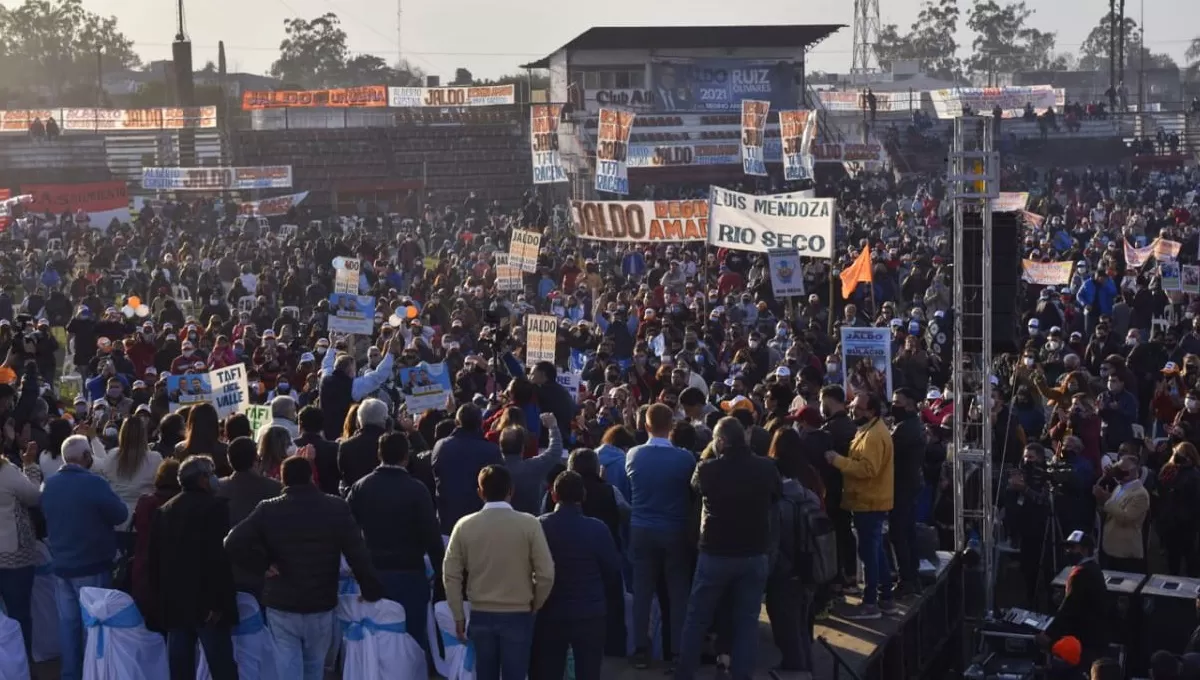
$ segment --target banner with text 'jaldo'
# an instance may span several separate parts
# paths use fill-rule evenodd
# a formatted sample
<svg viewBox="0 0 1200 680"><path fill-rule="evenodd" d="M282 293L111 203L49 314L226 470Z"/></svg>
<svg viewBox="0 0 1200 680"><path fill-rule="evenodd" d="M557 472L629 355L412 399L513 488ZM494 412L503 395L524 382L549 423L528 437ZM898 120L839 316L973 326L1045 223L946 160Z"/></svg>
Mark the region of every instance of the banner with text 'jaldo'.
<svg viewBox="0 0 1200 680"><path fill-rule="evenodd" d="M624 195L629 193L629 188L627 164L630 134L635 115L633 112L607 108L600 111L596 148L595 186L597 190Z"/></svg>
<svg viewBox="0 0 1200 680"><path fill-rule="evenodd" d="M166 108L131 109L63 108L31 110L0 110L0 132L13 132L28 133L29 126L36 120L44 124L52 117L62 132L165 130L188 129L211 129L217 126L217 107L164 107Z"/></svg>
<svg viewBox="0 0 1200 680"><path fill-rule="evenodd" d="M563 106L559 104L540 104L530 106L531 132L530 139L534 184L556 183L568 181L559 150L559 124Z"/></svg>
<svg viewBox="0 0 1200 680"><path fill-rule="evenodd" d="M423 107L462 107L510 105L515 103L515 86L511 84L498 85L453 87L387 87L388 106L398 108Z"/></svg>
<svg viewBox="0 0 1200 680"><path fill-rule="evenodd" d="M574 200L571 205L572 220L577 236L583 239L635 243L705 241L708 236L708 223L709 203L703 200L643 201L590 201Z"/></svg>
<svg viewBox="0 0 1200 680"><path fill-rule="evenodd" d="M215 168L143 167L141 184L143 189L170 191L184 190L205 191L218 191L278 188L291 188L293 183L292 166L265 166L261 167L222 167Z"/></svg>
<svg viewBox="0 0 1200 680"><path fill-rule="evenodd" d="M388 87L380 85L337 89L294 91L244 91L242 97L242 109L247 111L280 108L315 108L319 107L340 108L362 107L375 108L387 107L389 102Z"/></svg>

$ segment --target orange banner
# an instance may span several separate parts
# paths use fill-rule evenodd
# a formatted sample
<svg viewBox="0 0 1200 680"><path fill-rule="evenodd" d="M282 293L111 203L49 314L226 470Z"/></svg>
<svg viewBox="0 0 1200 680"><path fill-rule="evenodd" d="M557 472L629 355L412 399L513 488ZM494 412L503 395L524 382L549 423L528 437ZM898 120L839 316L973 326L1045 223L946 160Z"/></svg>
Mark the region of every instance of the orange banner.
<svg viewBox="0 0 1200 680"><path fill-rule="evenodd" d="M205 129L215 128L217 124L217 107L210 107L131 109L63 108L56 109L0 111L0 132L18 132L27 133L31 123L36 119L45 124L49 118L54 118L61 131L99 131Z"/></svg>
<svg viewBox="0 0 1200 680"><path fill-rule="evenodd" d="M322 107L339 108L362 107L388 107L388 88L384 86L363 86L350 88L304 91L244 91L242 99L242 109L247 111L280 108L313 108Z"/></svg>

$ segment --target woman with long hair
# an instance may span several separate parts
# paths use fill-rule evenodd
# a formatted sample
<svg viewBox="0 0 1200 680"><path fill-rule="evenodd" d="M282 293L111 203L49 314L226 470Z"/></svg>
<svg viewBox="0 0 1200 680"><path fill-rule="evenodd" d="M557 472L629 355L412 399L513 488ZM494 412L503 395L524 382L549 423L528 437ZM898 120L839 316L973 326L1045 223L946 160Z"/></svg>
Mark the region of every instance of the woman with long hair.
<svg viewBox="0 0 1200 680"><path fill-rule="evenodd" d="M58 472L64 463L61 457L62 443L73 434L72 422L64 418L55 418L49 422L46 446L39 456L38 463L44 479L48 479Z"/></svg>
<svg viewBox="0 0 1200 680"><path fill-rule="evenodd" d="M149 584L148 566L150 531L155 511L181 491L178 479L179 461L173 458L167 458L160 462L155 472L152 491L141 496L138 500L134 510L132 524L134 531L134 554L132 568L133 596L150 630L158 630L159 626L156 616L158 611L154 593Z"/></svg>
<svg viewBox="0 0 1200 680"><path fill-rule="evenodd" d="M186 438L175 447L174 457L181 461L192 455L209 455L215 463L217 475L223 477L231 475L233 471L229 464L226 444L220 440L220 423L217 409L210 403L201 403L193 405L187 417Z"/></svg>
<svg viewBox="0 0 1200 680"><path fill-rule="evenodd" d="M41 471L36 459L38 453L36 444L31 443L22 454L22 466L18 467L5 456L0 454L0 604L3 604L9 616L17 620L23 633L25 651L29 652L32 641L31 595L33 588L35 566L41 561L31 511L40 501Z"/></svg>
<svg viewBox="0 0 1200 680"><path fill-rule="evenodd" d="M280 480L280 469L283 462L293 451L295 447L287 430L279 426L271 426L264 434L258 442L258 452L257 471L265 477Z"/></svg>
<svg viewBox="0 0 1200 680"><path fill-rule="evenodd" d="M1200 504L1200 457L1195 446L1188 441L1174 445L1170 459L1162 468L1158 475L1159 498L1156 527L1167 556L1168 572L1173 575L1200 576L1197 537L1200 533L1200 521L1196 517L1196 509Z"/></svg>
<svg viewBox="0 0 1200 680"><path fill-rule="evenodd" d="M158 438L154 447L165 459L173 456L176 446L185 439L185 420L179 414L175 413L164 416L158 425Z"/></svg>
<svg viewBox="0 0 1200 680"><path fill-rule="evenodd" d="M359 427L357 415L360 405L358 402L350 406L343 424L341 440L348 439L358 433Z"/></svg>
<svg viewBox="0 0 1200 680"><path fill-rule="evenodd" d="M159 453L150 449L145 426L141 418L126 418L119 431L117 448L114 454L95 462L94 470L107 480L115 493L126 505L131 517L141 496L152 491L154 487L155 474L163 458ZM127 531L132 519L128 519L118 527L118 531Z"/></svg>

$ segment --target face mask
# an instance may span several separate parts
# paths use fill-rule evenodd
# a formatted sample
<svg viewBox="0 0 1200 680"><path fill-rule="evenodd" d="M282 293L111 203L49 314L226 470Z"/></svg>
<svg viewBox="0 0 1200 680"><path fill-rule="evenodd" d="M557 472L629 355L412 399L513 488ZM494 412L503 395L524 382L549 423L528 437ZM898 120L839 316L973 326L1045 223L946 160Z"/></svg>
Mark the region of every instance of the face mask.
<svg viewBox="0 0 1200 680"><path fill-rule="evenodd" d="M840 366L836 363L827 363L826 366L827 373L832 374L838 374Z"/></svg>
<svg viewBox="0 0 1200 680"><path fill-rule="evenodd" d="M1128 337L1126 340L1125 344L1132 347L1137 345L1137 338L1135 337Z"/></svg>
<svg viewBox="0 0 1200 680"><path fill-rule="evenodd" d="M120 397L122 393L122 390L118 388L119 389L111 389L107 390L107 396L112 399L115 399Z"/></svg>
<svg viewBox="0 0 1200 680"><path fill-rule="evenodd" d="M214 306L218 306L220 302L220 298L210 298L210 305Z"/></svg>
<svg viewBox="0 0 1200 680"><path fill-rule="evenodd" d="M328 348L326 347L319 346L315 348L315 353L319 356L323 356L326 352Z"/></svg>
<svg viewBox="0 0 1200 680"><path fill-rule="evenodd" d="M1062 346L1061 342L1057 341L1050 341L1046 343L1046 348L1051 351L1058 351Z"/></svg>
<svg viewBox="0 0 1200 680"><path fill-rule="evenodd" d="M1029 368L1031 368L1035 365L1035 361L1033 357L1024 357L1024 365Z"/></svg>
<svg viewBox="0 0 1200 680"><path fill-rule="evenodd" d="M1185 407L1190 411L1194 412L1200 409L1200 401L1193 399L1185 399Z"/></svg>
<svg viewBox="0 0 1200 680"><path fill-rule="evenodd" d="M760 343L756 341L752 341L748 343L750 349L753 350L757 350L760 344Z"/></svg>
<svg viewBox="0 0 1200 680"><path fill-rule="evenodd" d="M1029 329L1028 327L1028 334L1031 336L1035 336L1039 333L1037 328L1030 327Z"/></svg>
<svg viewBox="0 0 1200 680"><path fill-rule="evenodd" d="M103 433L103 436L108 439L116 439L118 436L118 430L115 428L106 428Z"/></svg>
<svg viewBox="0 0 1200 680"><path fill-rule="evenodd" d="M943 399L946 401L952 401L954 397L952 390L946 390L943 394Z"/></svg>
<svg viewBox="0 0 1200 680"><path fill-rule="evenodd" d="M785 329L778 329L777 332L777 337L782 338L786 338L789 332Z"/></svg>
<svg viewBox="0 0 1200 680"><path fill-rule="evenodd" d="M286 383L279 383L277 391L281 393L286 393L290 392L290 385Z"/></svg>
<svg viewBox="0 0 1200 680"><path fill-rule="evenodd" d="M694 355L694 359L697 364L703 364L705 360L705 359L704 355L700 354Z"/></svg>
<svg viewBox="0 0 1200 680"><path fill-rule="evenodd" d="M194 350L190 349L184 349L186 350L182 350L182 356L186 357L190 357L194 354Z"/></svg>
<svg viewBox="0 0 1200 680"><path fill-rule="evenodd" d="M75 411L76 416L76 420L81 420L86 418L88 410L85 406L84 408L77 408Z"/></svg>

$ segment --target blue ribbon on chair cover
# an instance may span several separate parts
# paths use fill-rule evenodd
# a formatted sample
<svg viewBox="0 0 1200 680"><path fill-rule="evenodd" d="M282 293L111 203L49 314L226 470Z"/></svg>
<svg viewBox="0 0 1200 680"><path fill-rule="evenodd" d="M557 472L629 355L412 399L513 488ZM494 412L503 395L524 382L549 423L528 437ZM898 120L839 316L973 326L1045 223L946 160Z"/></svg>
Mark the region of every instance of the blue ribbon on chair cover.
<svg viewBox="0 0 1200 680"><path fill-rule="evenodd" d="M231 631L232 636L243 636L255 634L265 630L265 620L262 611L258 610L254 614L239 622Z"/></svg>
<svg viewBox="0 0 1200 680"><path fill-rule="evenodd" d="M401 634L406 633L406 622L399 622L386 624L377 622L367 617L360 620L352 621L340 620L345 638L352 641L362 641L368 633L387 632Z"/></svg>
<svg viewBox="0 0 1200 680"><path fill-rule="evenodd" d="M352 575L347 574L339 577L339 595L352 595L359 594L360 591L356 582Z"/></svg>
<svg viewBox="0 0 1200 680"><path fill-rule="evenodd" d="M104 619L97 618L81 607L81 616L84 628L97 628L97 659L103 659L105 650L105 628L128 629L133 629L141 626L145 623L135 603L129 606Z"/></svg>
<svg viewBox="0 0 1200 680"><path fill-rule="evenodd" d="M464 643L458 639L455 635L444 631L440 631L443 644L447 649L458 646L465 646L466 650L464 658L464 669L469 672L474 672L475 668L475 650L474 645L470 642Z"/></svg>

